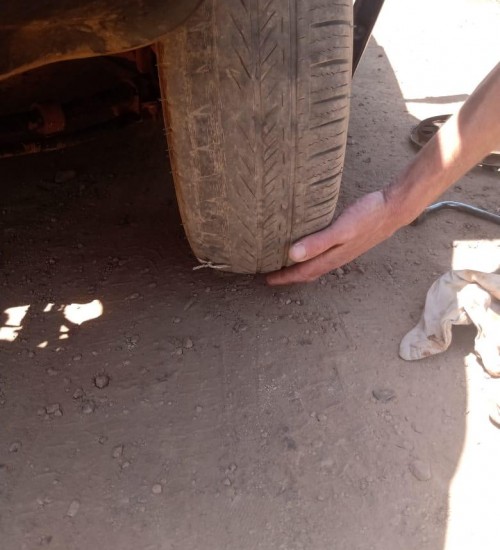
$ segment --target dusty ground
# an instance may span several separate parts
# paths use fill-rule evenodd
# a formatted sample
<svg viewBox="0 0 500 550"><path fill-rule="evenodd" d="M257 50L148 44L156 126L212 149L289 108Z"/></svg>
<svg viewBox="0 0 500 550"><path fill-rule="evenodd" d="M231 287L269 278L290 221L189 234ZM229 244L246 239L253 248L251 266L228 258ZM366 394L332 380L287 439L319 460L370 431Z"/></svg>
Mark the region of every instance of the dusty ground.
<svg viewBox="0 0 500 550"><path fill-rule="evenodd" d="M2 249L0 309L2 313L0 360L0 547L4 550L30 549L44 546L55 549L223 550L272 549L344 550L497 548L498 460L500 432L488 422L488 400L499 384L486 376L472 356L474 330L456 330L454 344L446 354L411 365L397 358L398 341L417 322L426 292L435 277L451 268L455 241L498 238L498 227L456 213L441 213L418 228L408 228L346 269L308 286L277 290L267 288L259 278L230 276L206 270L192 272L195 263L184 239L171 186L161 125L149 124L61 153L0 162ZM499 56L494 31L500 21L497 2L441 2L438 14L430 0L419 3L390 0L356 78L342 205L385 182L414 155L407 136L417 118L454 110ZM475 169L446 195L493 209L500 207L498 175ZM376 400L377 390L390 390L391 400ZM91 303L92 312L73 305ZM54 183L67 170L65 183Z"/></svg>

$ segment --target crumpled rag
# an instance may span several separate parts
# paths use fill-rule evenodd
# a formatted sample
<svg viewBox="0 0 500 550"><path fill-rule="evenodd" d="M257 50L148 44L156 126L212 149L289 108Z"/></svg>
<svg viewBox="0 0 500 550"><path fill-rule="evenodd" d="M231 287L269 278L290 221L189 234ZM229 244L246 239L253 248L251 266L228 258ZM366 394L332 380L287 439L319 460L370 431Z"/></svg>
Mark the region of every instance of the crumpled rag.
<svg viewBox="0 0 500 550"><path fill-rule="evenodd" d="M478 331L475 341L475 351L480 356L486 371L492 376L500 377L500 273L487 273L471 270L459 270L446 273L433 283L427 294L424 310L419 323L402 340L400 346L400 357L406 360L418 360L444 351L450 346L452 339L452 325L475 325Z"/></svg>

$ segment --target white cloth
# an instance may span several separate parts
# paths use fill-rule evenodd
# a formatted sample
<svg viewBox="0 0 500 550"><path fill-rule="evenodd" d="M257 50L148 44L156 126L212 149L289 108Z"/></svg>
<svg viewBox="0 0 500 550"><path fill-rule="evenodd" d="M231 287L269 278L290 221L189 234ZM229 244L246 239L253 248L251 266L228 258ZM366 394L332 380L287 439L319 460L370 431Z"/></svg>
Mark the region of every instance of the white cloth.
<svg viewBox="0 0 500 550"><path fill-rule="evenodd" d="M400 357L406 360L416 360L445 351L450 345L452 338L452 325L475 325L478 331L475 341L475 350L482 360L485 369L491 376L500 376L500 274L485 273L473 270L449 271L435 281L428 292L423 313L418 325L403 338L400 345Z"/></svg>

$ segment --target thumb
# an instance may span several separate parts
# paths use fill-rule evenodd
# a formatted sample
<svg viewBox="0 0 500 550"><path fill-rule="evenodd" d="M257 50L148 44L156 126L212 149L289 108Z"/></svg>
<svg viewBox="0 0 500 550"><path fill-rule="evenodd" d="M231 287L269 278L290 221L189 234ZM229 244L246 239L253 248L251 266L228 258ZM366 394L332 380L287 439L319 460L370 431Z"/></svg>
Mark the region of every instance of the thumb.
<svg viewBox="0 0 500 550"><path fill-rule="evenodd" d="M313 234L298 241L292 245L289 251L289 258L295 262L303 262L317 256L335 246L340 244L340 240L336 237L335 224L332 224L325 229Z"/></svg>

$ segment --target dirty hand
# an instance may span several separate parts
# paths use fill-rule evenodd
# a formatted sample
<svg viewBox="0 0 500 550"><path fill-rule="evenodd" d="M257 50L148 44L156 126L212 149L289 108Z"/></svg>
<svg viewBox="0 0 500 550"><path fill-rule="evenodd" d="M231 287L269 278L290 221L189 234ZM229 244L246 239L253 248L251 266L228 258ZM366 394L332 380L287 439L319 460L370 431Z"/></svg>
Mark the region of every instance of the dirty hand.
<svg viewBox="0 0 500 550"><path fill-rule="evenodd" d="M394 212L389 204L383 189L366 195L359 199L345 210L337 220L324 230L304 238L293 245L289 252L290 259L297 263L280 271L272 273L267 276L267 283L272 286L313 281L322 275L349 262L389 237L399 228Z"/></svg>

